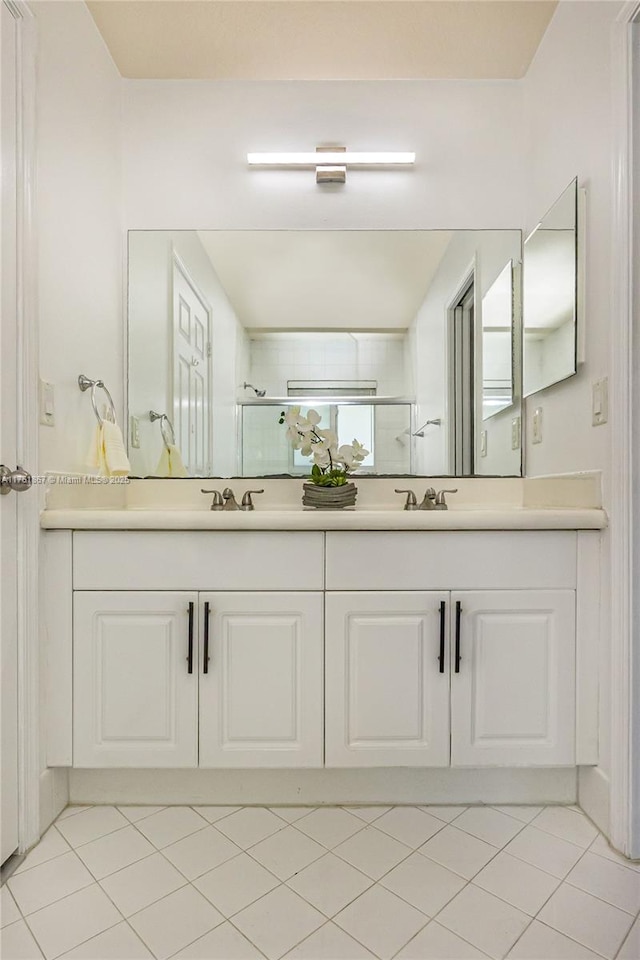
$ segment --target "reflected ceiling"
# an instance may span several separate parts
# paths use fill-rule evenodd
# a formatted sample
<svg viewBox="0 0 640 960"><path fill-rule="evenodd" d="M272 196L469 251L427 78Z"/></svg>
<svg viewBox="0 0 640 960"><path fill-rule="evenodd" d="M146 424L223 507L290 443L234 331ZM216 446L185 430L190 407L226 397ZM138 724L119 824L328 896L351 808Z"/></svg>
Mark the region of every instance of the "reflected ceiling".
<svg viewBox="0 0 640 960"><path fill-rule="evenodd" d="M199 231L198 236L239 319L246 328L280 330L405 330L415 318L452 235L450 231Z"/></svg>
<svg viewBox="0 0 640 960"><path fill-rule="evenodd" d="M221 0L91 0L87 5L123 77L135 79L334 80L367 79L519 79L526 73L557 4L546 0L362 0Z"/></svg>

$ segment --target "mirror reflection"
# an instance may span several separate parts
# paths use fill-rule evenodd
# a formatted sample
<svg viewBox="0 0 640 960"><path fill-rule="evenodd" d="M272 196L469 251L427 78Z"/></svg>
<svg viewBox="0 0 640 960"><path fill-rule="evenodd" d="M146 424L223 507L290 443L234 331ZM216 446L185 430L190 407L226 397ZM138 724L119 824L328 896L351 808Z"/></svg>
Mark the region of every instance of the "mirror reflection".
<svg viewBox="0 0 640 960"><path fill-rule="evenodd" d="M512 422L519 419L518 364L511 363L521 323L512 297L521 253L521 231L132 231L129 235L129 365L128 398L129 456L137 476L303 476L310 472L310 459L289 445L280 415L293 406L316 410L343 445L358 440L369 452L356 474L475 475L521 475L521 453Z"/></svg>
<svg viewBox="0 0 640 960"><path fill-rule="evenodd" d="M510 261L486 292L482 299L482 412L483 420L487 420L511 406L513 402L514 380L514 276L513 261Z"/></svg>
<svg viewBox="0 0 640 960"><path fill-rule="evenodd" d="M523 263L524 395L528 396L544 388L575 374L577 369L577 178L566 189L525 242Z"/></svg>

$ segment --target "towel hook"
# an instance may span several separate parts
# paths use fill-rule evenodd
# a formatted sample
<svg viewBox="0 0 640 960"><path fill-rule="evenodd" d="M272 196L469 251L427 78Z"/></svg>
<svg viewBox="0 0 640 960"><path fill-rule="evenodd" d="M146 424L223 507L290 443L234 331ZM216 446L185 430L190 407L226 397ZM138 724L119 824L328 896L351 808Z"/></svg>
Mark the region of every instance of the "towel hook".
<svg viewBox="0 0 640 960"><path fill-rule="evenodd" d="M95 415L101 427L104 421L99 412L96 397L96 389L99 388L105 393L109 403L109 418L111 422L116 423L116 411L112 396L102 380L93 380L82 374L78 376L78 383L79 389L84 392L91 388L91 401Z"/></svg>
<svg viewBox="0 0 640 960"><path fill-rule="evenodd" d="M160 414L150 409L149 414L150 422L160 421L160 428L163 440L166 447L175 446L175 432L172 422L166 414ZM167 426L170 431L170 439L168 439L166 431Z"/></svg>

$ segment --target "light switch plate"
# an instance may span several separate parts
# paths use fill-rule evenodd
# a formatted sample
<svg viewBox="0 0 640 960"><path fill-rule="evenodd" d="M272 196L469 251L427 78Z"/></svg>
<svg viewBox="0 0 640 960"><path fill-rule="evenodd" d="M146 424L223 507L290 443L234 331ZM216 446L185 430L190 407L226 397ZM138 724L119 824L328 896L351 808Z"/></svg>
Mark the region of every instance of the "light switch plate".
<svg viewBox="0 0 640 960"><path fill-rule="evenodd" d="M518 450L521 446L521 418L519 416L512 419L511 424L511 442L512 450Z"/></svg>
<svg viewBox="0 0 640 960"><path fill-rule="evenodd" d="M137 417L131 416L130 421L130 443L132 448L140 449L139 419Z"/></svg>
<svg viewBox="0 0 640 960"><path fill-rule="evenodd" d="M39 422L43 425L53 427L55 424L55 408L54 385L41 379L39 393Z"/></svg>
<svg viewBox="0 0 640 960"><path fill-rule="evenodd" d="M480 434L480 457L487 457L487 431L483 430Z"/></svg>
<svg viewBox="0 0 640 960"><path fill-rule="evenodd" d="M539 407L534 410L532 425L532 443L537 444L542 443L543 435L543 409Z"/></svg>
<svg viewBox="0 0 640 960"><path fill-rule="evenodd" d="M595 426L607 423L608 419L608 378L606 377L592 383L592 425Z"/></svg>

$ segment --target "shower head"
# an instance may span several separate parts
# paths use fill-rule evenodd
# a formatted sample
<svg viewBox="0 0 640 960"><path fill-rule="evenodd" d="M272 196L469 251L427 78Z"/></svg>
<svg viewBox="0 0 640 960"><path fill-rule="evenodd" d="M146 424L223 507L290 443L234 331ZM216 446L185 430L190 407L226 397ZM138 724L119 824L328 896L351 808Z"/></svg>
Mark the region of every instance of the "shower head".
<svg viewBox="0 0 640 960"><path fill-rule="evenodd" d="M257 397L261 398L265 397L266 393L266 389L259 389L254 386L250 383L244 382L243 386L244 390L248 388L253 389Z"/></svg>

